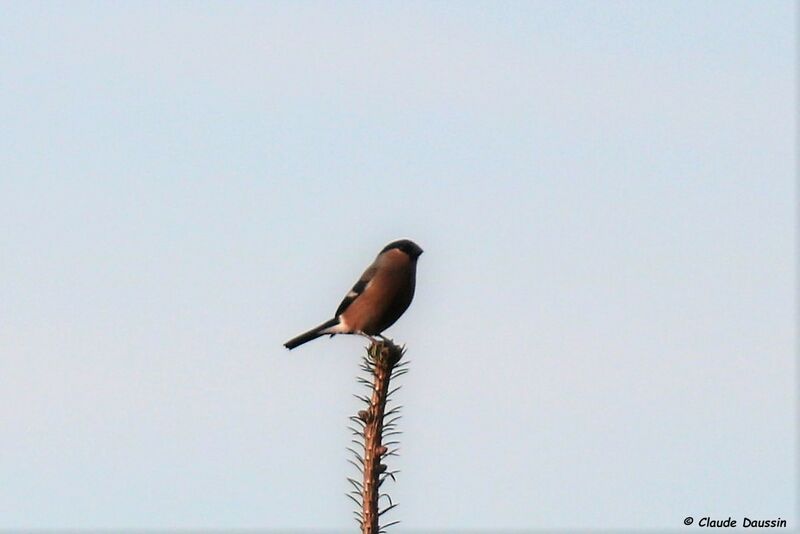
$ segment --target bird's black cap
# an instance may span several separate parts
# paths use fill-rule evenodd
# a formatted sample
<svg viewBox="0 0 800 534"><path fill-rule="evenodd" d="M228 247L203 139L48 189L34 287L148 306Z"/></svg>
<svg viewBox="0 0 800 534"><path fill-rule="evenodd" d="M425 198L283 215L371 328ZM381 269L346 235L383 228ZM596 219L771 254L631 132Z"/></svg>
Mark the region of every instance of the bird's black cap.
<svg viewBox="0 0 800 534"><path fill-rule="evenodd" d="M402 239L390 243L382 249L381 253L394 249L398 249L407 254L412 258L416 258L424 252L417 244L410 240L406 239Z"/></svg>

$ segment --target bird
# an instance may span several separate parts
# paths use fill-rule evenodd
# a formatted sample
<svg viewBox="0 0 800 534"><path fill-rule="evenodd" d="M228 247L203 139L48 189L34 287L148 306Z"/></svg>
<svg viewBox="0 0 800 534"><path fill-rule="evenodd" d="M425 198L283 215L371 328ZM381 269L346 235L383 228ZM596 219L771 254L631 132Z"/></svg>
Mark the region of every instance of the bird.
<svg viewBox="0 0 800 534"><path fill-rule="evenodd" d="M392 242L385 246L340 303L333 318L308 331L297 336L286 342L284 346L290 350L326 334L356 334L364 336L375 342L374 336L383 337L381 333L395 323L409 307L415 293L417 260L423 251L416 243L407 239L400 239Z"/></svg>

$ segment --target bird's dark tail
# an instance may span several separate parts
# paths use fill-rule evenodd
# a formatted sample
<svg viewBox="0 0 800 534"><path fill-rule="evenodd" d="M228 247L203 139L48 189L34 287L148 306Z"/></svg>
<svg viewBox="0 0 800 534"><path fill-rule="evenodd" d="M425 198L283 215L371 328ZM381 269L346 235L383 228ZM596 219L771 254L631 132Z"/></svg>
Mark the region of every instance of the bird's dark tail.
<svg viewBox="0 0 800 534"><path fill-rule="evenodd" d="M290 350L305 343L331 332L328 329L339 324L339 318L334 318L288 341L283 345Z"/></svg>

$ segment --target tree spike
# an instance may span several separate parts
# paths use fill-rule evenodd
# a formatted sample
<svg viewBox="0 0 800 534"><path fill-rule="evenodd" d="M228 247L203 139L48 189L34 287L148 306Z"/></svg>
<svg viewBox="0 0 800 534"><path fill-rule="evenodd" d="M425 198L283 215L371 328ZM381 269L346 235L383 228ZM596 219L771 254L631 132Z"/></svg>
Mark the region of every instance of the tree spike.
<svg viewBox="0 0 800 534"><path fill-rule="evenodd" d="M365 354L360 363L361 370L367 374L368 378L357 376L355 381L369 389L369 395L353 395L369 407L349 418L358 429L348 426L355 437L350 440L364 450L362 455L351 447L346 448L357 460L348 459L363 474L363 483L348 478L350 483L360 495L360 512L356 514L363 534L377 534L397 522L393 522L380 527L379 517L397 506L388 494L379 492L379 488L388 477L396 481L395 474L399 471L390 471L382 460L396 454L396 449L389 449L398 445L398 441L390 439L384 443L382 439L400 435L397 425L402 406L397 406L387 410L388 398L399 390L401 386L389 387L391 381L408 372L408 361L401 361L405 352L405 346L399 347L390 340L384 339L365 346ZM389 505L381 511L378 503L381 498L387 498Z"/></svg>

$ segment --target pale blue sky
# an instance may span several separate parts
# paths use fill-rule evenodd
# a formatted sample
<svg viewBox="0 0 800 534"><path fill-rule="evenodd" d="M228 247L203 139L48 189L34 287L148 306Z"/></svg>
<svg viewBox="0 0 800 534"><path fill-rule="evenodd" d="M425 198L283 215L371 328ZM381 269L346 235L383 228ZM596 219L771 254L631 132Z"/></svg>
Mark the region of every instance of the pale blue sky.
<svg viewBox="0 0 800 534"><path fill-rule="evenodd" d="M5 2L0 7L0 502L0 528L19 527L352 527L345 450L362 339L321 339L289 354L280 343L329 317L356 277L387 241L410 236L422 246L416 301L388 334L408 344L412 366L399 396L406 413L399 481L390 488L405 527L679 527L685 515L783 517L796 527L794 296L795 5L790 2L692 2L351 3Z"/></svg>

